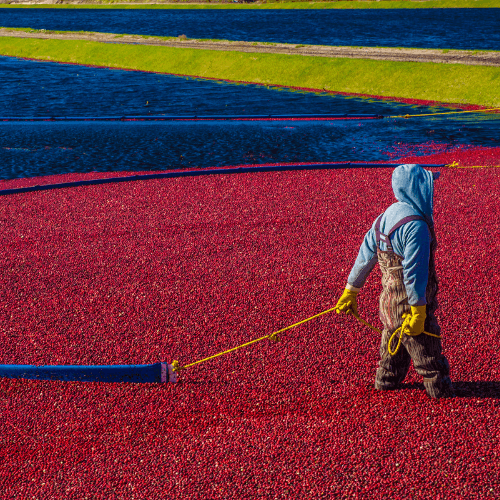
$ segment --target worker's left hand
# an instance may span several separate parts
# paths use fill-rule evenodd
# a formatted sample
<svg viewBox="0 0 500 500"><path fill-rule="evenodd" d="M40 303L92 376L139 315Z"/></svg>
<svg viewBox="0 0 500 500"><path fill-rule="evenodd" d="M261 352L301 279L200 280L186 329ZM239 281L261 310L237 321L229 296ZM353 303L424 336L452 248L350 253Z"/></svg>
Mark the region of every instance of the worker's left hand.
<svg viewBox="0 0 500 500"><path fill-rule="evenodd" d="M411 313L404 313L402 316L404 320L402 327L402 332L407 335L414 336L418 335L424 332L424 325L426 317L426 305L421 306L411 306Z"/></svg>

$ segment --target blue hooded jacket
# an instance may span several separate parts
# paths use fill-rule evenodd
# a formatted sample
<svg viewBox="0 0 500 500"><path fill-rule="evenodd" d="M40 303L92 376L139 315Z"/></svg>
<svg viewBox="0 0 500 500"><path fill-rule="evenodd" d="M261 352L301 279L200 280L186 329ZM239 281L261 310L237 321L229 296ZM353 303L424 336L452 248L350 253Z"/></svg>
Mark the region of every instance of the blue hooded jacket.
<svg viewBox="0 0 500 500"><path fill-rule="evenodd" d="M432 173L418 165L407 164L398 166L393 172L392 179L392 187L396 198L398 202L391 205L383 214L380 225L380 231L385 234L399 221L408 215L419 215L424 217L425 221L421 220L410 221L395 230L390 237L391 244L394 252L403 258L402 264L403 268L404 282L410 306L421 306L426 304L426 290L428 278L431 235L428 227L433 225L433 180L439 178L440 172ZM368 276L378 261L375 228L376 219L371 228L366 234L353 267L349 275L347 289L359 290L364 284ZM387 245L382 240L379 247L383 251L387 250Z"/></svg>

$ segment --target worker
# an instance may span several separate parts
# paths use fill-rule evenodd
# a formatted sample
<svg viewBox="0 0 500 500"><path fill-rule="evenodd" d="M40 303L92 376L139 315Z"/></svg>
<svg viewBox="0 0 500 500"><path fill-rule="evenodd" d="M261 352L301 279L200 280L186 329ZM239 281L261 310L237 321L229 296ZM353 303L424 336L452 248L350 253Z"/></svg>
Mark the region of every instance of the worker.
<svg viewBox="0 0 500 500"><path fill-rule="evenodd" d="M440 176L440 172L432 172L414 164L404 164L394 169L392 176L392 188L397 201L375 220L370 230L366 233L355 262L348 277L346 287L336 306L337 313L353 314L358 318L357 295L378 260L382 273L382 291L379 301L380 318L384 326L381 340L379 365L376 373L375 386L376 390L389 390L398 389L406 376L412 360L416 371L422 377L425 389L430 398L454 397L448 361L442 352L440 329L435 313L438 307L437 297L438 283L435 266L436 235L434 230L433 207L434 181ZM395 338L390 351L389 342L395 331L401 338L399 349L395 349Z"/></svg>

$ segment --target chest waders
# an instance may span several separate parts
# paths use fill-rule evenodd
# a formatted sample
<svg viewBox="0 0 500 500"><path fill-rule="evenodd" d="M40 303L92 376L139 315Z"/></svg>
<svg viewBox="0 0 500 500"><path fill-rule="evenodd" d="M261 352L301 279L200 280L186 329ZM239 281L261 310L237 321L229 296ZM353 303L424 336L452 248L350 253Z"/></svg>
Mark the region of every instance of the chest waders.
<svg viewBox="0 0 500 500"><path fill-rule="evenodd" d="M376 375L375 388L381 390L396 389L405 379L412 360L416 372L423 377L425 389L429 396L435 398L452 396L453 391L449 373L449 364L442 352L441 339L423 334L416 336L402 335L400 348L392 356L389 350L389 342L392 335L403 323L402 315L411 311L404 282L403 265L404 258L394 253L390 240L391 234L404 224L413 220L425 220L420 216L407 216L396 223L386 235L380 232L380 224L383 213L377 220L375 226L378 262L382 273L382 291L379 302L380 319L384 326L380 348L380 360ZM437 297L438 285L434 262L434 253L436 246L434 230L430 229L432 238L428 280L426 290L426 310L425 331L440 336L440 328L435 313L438 307ZM388 246L386 252L379 249L382 241Z"/></svg>

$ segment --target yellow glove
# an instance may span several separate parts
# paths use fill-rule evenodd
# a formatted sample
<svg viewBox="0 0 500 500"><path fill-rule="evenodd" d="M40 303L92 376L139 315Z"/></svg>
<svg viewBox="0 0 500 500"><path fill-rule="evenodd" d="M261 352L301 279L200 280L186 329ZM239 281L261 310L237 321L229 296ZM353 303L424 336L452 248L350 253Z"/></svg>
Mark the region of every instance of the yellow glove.
<svg viewBox="0 0 500 500"><path fill-rule="evenodd" d="M335 307L338 315L341 312L345 312L347 315L352 313L356 316L358 316L356 297L358 293L357 291L353 291L346 288L343 293Z"/></svg>
<svg viewBox="0 0 500 500"><path fill-rule="evenodd" d="M411 306L411 313L405 313L401 316L405 319L402 326L402 332L407 335L414 336L418 335L424 332L424 325L426 317L426 305L421 306Z"/></svg>

